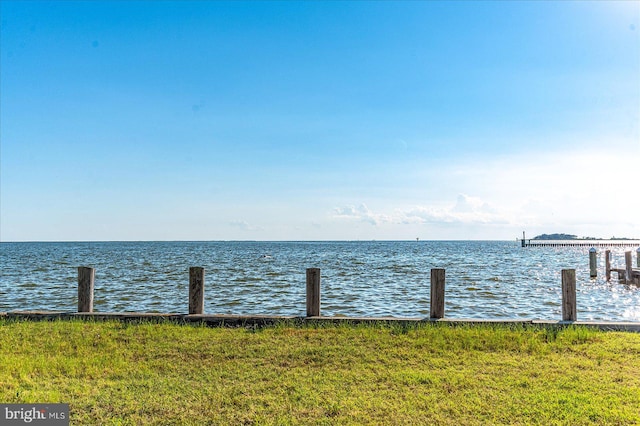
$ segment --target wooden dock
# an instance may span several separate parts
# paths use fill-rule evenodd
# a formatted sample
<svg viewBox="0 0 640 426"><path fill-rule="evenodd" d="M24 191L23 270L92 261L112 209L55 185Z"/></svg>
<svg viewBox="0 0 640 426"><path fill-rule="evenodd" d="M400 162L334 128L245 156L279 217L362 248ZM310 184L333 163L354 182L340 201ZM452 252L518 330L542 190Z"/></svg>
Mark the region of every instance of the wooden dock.
<svg viewBox="0 0 640 426"><path fill-rule="evenodd" d="M521 239L521 247L583 247L587 248L594 247L609 247L636 248L640 247L640 240L547 240Z"/></svg>
<svg viewBox="0 0 640 426"><path fill-rule="evenodd" d="M635 284L640 286L640 247L637 251L637 268L633 268L632 251L625 251L625 268L620 268L612 267L611 262L611 250L605 250L605 268L606 280L610 281L612 272L617 273L619 282L625 284Z"/></svg>

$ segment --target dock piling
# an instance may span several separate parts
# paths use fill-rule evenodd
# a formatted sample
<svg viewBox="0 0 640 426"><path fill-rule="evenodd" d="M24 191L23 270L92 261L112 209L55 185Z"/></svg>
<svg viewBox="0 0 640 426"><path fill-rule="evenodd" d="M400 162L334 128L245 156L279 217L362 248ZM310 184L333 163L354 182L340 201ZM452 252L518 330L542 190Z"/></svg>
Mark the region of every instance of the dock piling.
<svg viewBox="0 0 640 426"><path fill-rule="evenodd" d="M319 268L307 268L306 273L306 305L307 317L320 316L320 288L321 276Z"/></svg>
<svg viewBox="0 0 640 426"><path fill-rule="evenodd" d="M606 281L609 282L611 278L611 250L606 250L605 253L605 273Z"/></svg>
<svg viewBox="0 0 640 426"><path fill-rule="evenodd" d="M445 269L431 269L431 278L430 301L430 319L439 319L444 318L445 306Z"/></svg>
<svg viewBox="0 0 640 426"><path fill-rule="evenodd" d="M89 313L93 312L94 292L95 272L95 268L80 266L82 267L78 267L78 312L87 312Z"/></svg>
<svg viewBox="0 0 640 426"><path fill-rule="evenodd" d="M591 247L589 251L590 278L596 278L597 276L597 251L595 247Z"/></svg>
<svg viewBox="0 0 640 426"><path fill-rule="evenodd" d="M626 279L628 283L633 283L634 281L633 269L632 260L632 252L629 250L625 252L625 271Z"/></svg>
<svg viewBox="0 0 640 426"><path fill-rule="evenodd" d="M562 279L562 317L563 321L577 321L576 304L576 276L575 269L563 269L561 273Z"/></svg>
<svg viewBox="0 0 640 426"><path fill-rule="evenodd" d="M205 273L203 267L189 267L189 314L204 314L204 295Z"/></svg>

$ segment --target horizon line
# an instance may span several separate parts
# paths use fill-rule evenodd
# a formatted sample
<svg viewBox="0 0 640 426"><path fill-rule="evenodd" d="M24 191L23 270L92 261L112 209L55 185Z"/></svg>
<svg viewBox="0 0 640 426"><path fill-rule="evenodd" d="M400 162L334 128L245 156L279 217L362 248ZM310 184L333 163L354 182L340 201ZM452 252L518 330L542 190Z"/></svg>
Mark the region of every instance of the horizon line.
<svg viewBox="0 0 640 426"><path fill-rule="evenodd" d="M413 239L337 239L315 240L267 239L263 240L255 239L228 239L194 240L189 239L161 240L12 240L4 241L0 240L0 244L5 243L133 243L154 242L158 243L163 242L218 242L222 243L227 242L303 242L307 243L316 242L418 242L515 242L521 242L521 238L517 237L513 239L421 239L417 238ZM609 241L615 241L640 242L640 238L616 238L614 239L569 239L547 240L535 240L538 241L592 241L596 242ZM532 238L525 240L534 240Z"/></svg>

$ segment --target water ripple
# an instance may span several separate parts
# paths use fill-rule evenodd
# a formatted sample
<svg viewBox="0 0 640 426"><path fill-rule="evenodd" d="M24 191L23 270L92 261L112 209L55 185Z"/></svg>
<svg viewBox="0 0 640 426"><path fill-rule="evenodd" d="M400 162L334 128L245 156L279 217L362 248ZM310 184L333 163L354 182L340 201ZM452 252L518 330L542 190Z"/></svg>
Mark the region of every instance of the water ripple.
<svg viewBox="0 0 640 426"><path fill-rule="evenodd" d="M101 312L187 312L188 274L189 266L203 266L206 271L205 311L209 313L305 315L305 268L318 266L322 272L322 311L323 315L421 317L429 315L430 268L446 268L446 316L452 318L514 318L557 319L561 316L560 271L566 268L576 269L579 320L640 321L640 287L588 278L588 248L544 248L524 249L511 242L426 242L98 242L76 243L0 243L0 311L38 309L73 311L77 306L77 265L96 267L95 310ZM624 251L613 249L614 261L621 264ZM599 272L604 270L604 255L599 254Z"/></svg>

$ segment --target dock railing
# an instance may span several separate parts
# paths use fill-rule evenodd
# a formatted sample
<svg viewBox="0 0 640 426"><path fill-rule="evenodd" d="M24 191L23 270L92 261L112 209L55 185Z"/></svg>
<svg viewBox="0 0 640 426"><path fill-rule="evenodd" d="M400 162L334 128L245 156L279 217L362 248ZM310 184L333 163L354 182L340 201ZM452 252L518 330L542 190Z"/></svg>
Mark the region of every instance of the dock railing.
<svg viewBox="0 0 640 426"><path fill-rule="evenodd" d="M640 240L560 240L547 240L525 239L521 239L520 243L522 247L607 247L630 248L634 248L640 246Z"/></svg>

